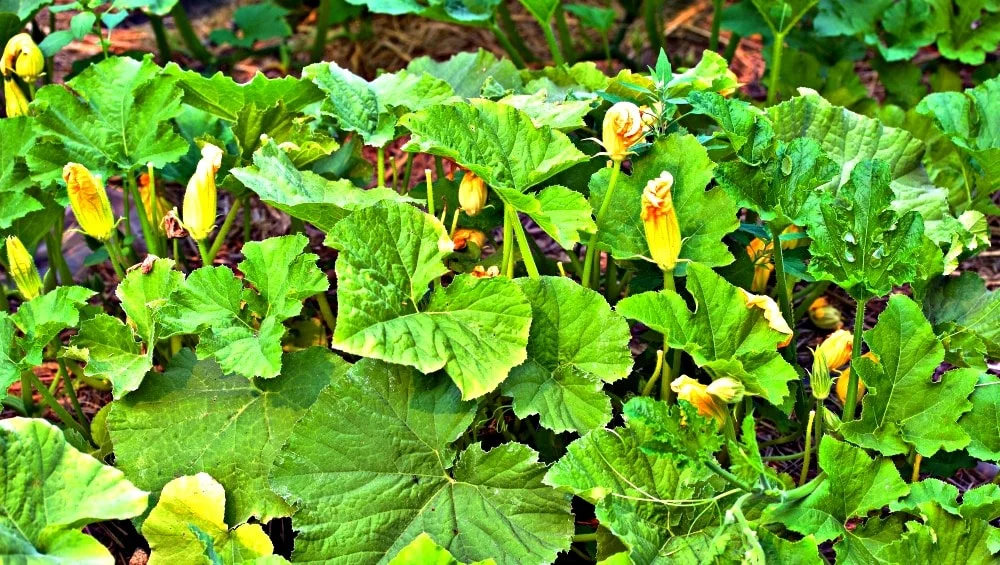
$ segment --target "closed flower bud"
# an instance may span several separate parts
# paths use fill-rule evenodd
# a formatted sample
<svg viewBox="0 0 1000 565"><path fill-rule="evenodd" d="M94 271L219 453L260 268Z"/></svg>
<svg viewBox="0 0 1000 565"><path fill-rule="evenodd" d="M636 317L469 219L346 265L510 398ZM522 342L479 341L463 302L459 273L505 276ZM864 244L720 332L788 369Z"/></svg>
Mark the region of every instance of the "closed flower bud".
<svg viewBox="0 0 1000 565"><path fill-rule="evenodd" d="M713 385L705 385L687 376L680 376L671 383L671 389L677 394L677 398L691 403L697 410L700 415L715 419L720 427L724 424L727 416L726 405L727 401L711 393L709 388ZM732 394L734 398L737 392L733 379L721 379L733 382L717 385L718 390L727 395ZM742 392L738 393L742 396Z"/></svg>
<svg viewBox="0 0 1000 565"><path fill-rule="evenodd" d="M28 115L29 109L29 101L27 96L18 84L11 78L4 78L4 92L6 116L9 118Z"/></svg>
<svg viewBox="0 0 1000 565"><path fill-rule="evenodd" d="M110 203L105 189L99 177L95 177L85 166L75 163L68 163L63 170L63 178L67 185L67 191L71 207L81 230L87 235L101 241L108 241L116 225Z"/></svg>
<svg viewBox="0 0 1000 565"><path fill-rule="evenodd" d="M813 397L819 400L824 400L828 398L831 390L832 382L830 371L822 352L817 350L814 354L811 376L811 388Z"/></svg>
<svg viewBox="0 0 1000 565"><path fill-rule="evenodd" d="M28 33L22 33L14 36L7 42L3 54L3 75L7 77L10 73L14 73L27 83L34 83L44 71L45 64L44 55Z"/></svg>
<svg viewBox="0 0 1000 565"><path fill-rule="evenodd" d="M193 176L189 180L183 200L182 220L185 228L196 241L202 241L208 238L215 227L215 223L217 203L217 193L215 177L220 167L223 153L221 149L211 144L206 144L202 149L202 157Z"/></svg>
<svg viewBox="0 0 1000 565"><path fill-rule="evenodd" d="M828 300L824 297L820 297L813 301L808 310L808 314L813 324L820 328L829 330L836 329L841 329L843 325L841 312L835 307L829 304Z"/></svg>
<svg viewBox="0 0 1000 565"><path fill-rule="evenodd" d="M849 367L841 372L837 380L836 387L836 393L842 404L846 402L851 368ZM860 402L866 391L866 386L859 376L858 381L858 389L856 398L856 402ZM868 352L861 356L877 363L878 359L872 352Z"/></svg>
<svg viewBox="0 0 1000 565"><path fill-rule="evenodd" d="M620 102L613 105L605 115L603 122L603 129L602 142L605 150L611 159L618 162L624 160L630 148L644 138L644 129L645 125L642 114L638 106L630 102Z"/></svg>
<svg viewBox="0 0 1000 565"><path fill-rule="evenodd" d="M488 196L487 188L483 179L470 171L466 171L460 184L458 195L460 208L469 216L474 216L480 213L485 206Z"/></svg>
<svg viewBox="0 0 1000 565"><path fill-rule="evenodd" d="M464 228L456 230L452 236L455 251L460 251L466 249L471 242L475 247L475 251L479 251L484 247L486 240L486 235L481 231L473 229L467 229Z"/></svg>
<svg viewBox="0 0 1000 565"><path fill-rule="evenodd" d="M494 265L489 267L488 269L481 265L477 265L470 274L475 278L493 278L499 276L500 272L498 267Z"/></svg>
<svg viewBox="0 0 1000 565"><path fill-rule="evenodd" d="M655 102L652 107L644 105L639 107L642 121L644 134L647 134L655 128L658 122L658 118L663 109L662 103L658 102Z"/></svg>
<svg viewBox="0 0 1000 565"><path fill-rule="evenodd" d="M6 240L6 249L10 273L18 290L27 302L42 294L42 283L33 258L19 239L15 236L8 236Z"/></svg>
<svg viewBox="0 0 1000 565"><path fill-rule="evenodd" d="M783 316L778 305L770 296L753 294L741 289L748 308L759 308L763 311L764 317L770 328L788 336L784 341L778 344L779 347L784 347L789 344L794 333Z"/></svg>
<svg viewBox="0 0 1000 565"><path fill-rule="evenodd" d="M641 218L644 224L646 238L651 257L664 272L673 273L681 250L682 240L678 221L673 203L671 190L674 180L670 172L663 171L659 177L648 182L641 196Z"/></svg>
<svg viewBox="0 0 1000 565"><path fill-rule="evenodd" d="M745 391L744 385L740 382L728 377L723 377L714 381L708 385L706 391L711 395L723 402L729 404L740 402L743 398Z"/></svg>
<svg viewBox="0 0 1000 565"><path fill-rule="evenodd" d="M156 207L154 208L152 197L152 191L150 185L150 179L148 174L144 173L140 176L139 183L139 192L147 218L151 225L160 233L164 233L163 220L171 209L168 201L158 194L156 198Z"/></svg>
<svg viewBox="0 0 1000 565"><path fill-rule="evenodd" d="M751 292L758 293L762 293L766 291L768 282L774 269L772 261L773 249L771 242L766 243L758 238L754 238L747 247L746 250L754 265L754 273L751 285Z"/></svg>
<svg viewBox="0 0 1000 565"><path fill-rule="evenodd" d="M836 331L827 337L820 345L817 349L817 353L821 354L826 361L828 368L832 370L841 367L850 361L852 355L854 335L849 331L841 329Z"/></svg>

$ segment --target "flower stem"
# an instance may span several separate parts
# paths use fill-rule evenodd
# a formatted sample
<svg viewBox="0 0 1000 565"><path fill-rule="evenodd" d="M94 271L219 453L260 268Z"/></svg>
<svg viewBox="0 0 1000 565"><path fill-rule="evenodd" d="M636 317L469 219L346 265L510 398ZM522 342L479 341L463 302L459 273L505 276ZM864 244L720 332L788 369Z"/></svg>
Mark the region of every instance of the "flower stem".
<svg viewBox="0 0 1000 565"><path fill-rule="evenodd" d="M769 73L770 79L767 93L766 102L768 106L775 104L777 100L780 82L780 78L783 50L783 46L785 35L781 33L774 33L774 44L772 49L771 68Z"/></svg>
<svg viewBox="0 0 1000 565"><path fill-rule="evenodd" d="M657 358L655 367L653 373L641 392L641 396L649 396L652 392L657 381L659 380L663 366L664 356L664 349L657 350Z"/></svg>
<svg viewBox="0 0 1000 565"><path fill-rule="evenodd" d="M740 489L746 492L755 492L757 489L744 482L735 475L721 467L717 462L712 459L708 459L704 462L706 466L721 477Z"/></svg>
<svg viewBox="0 0 1000 565"><path fill-rule="evenodd" d="M709 43L709 50L714 51L718 51L720 28L721 30L722 11L724 0L713 0L713 12L711 28L711 33Z"/></svg>
<svg viewBox="0 0 1000 565"><path fill-rule="evenodd" d="M148 14L151 26L154 33L159 54L159 61L160 65L166 65L172 58L172 52L162 17L154 14Z"/></svg>
<svg viewBox="0 0 1000 565"><path fill-rule="evenodd" d="M233 203L222 225L219 230L211 247L208 253L208 264L212 263L223 245L242 205L242 200L236 199Z"/></svg>
<svg viewBox="0 0 1000 565"><path fill-rule="evenodd" d="M525 68L526 65L524 60L518 52L505 32L498 26L492 22L489 28L492 32L500 45L506 52L516 68L521 69Z"/></svg>
<svg viewBox="0 0 1000 565"><path fill-rule="evenodd" d="M140 221L140 227L146 243L148 253L159 256L161 256L159 248L159 238L151 226L149 220L145 206L138 191L135 178L132 172L128 171L125 175L125 180L126 188L135 204ZM156 206L155 196L150 200L152 207Z"/></svg>
<svg viewBox="0 0 1000 565"><path fill-rule="evenodd" d="M913 468L911 476L911 483L915 483L919 481L920 477L920 469L923 456L917 453L914 459Z"/></svg>
<svg viewBox="0 0 1000 565"><path fill-rule="evenodd" d="M572 543L582 543L596 541L597 539L597 535L595 531L594 533L578 534L574 535L572 539Z"/></svg>
<svg viewBox="0 0 1000 565"><path fill-rule="evenodd" d="M513 279L513 270L510 266L513 262L512 258L513 254L514 244L513 225L508 214L505 213L503 220L503 249L500 267L501 274Z"/></svg>
<svg viewBox="0 0 1000 565"><path fill-rule="evenodd" d="M210 260L210 253L208 249L205 244L205 240L196 240L197 247L202 260L203 267L211 266L213 264Z"/></svg>
<svg viewBox="0 0 1000 565"><path fill-rule="evenodd" d="M46 244L48 253L52 267L56 269L59 275L59 282L63 285L72 285L74 281L70 270L63 254L61 245L62 225L57 225L55 229L46 234Z"/></svg>
<svg viewBox="0 0 1000 565"><path fill-rule="evenodd" d="M322 60L325 54L327 39L329 22L331 18L331 0L321 0L317 11L317 15L315 35L310 54L312 62L317 62Z"/></svg>
<svg viewBox="0 0 1000 565"><path fill-rule="evenodd" d="M377 147L377 188L384 188L385 184L385 155L383 147Z"/></svg>
<svg viewBox="0 0 1000 565"><path fill-rule="evenodd" d="M783 256L780 239L780 231L772 223L771 227L772 237L772 244L775 267L776 285L778 304L785 321L792 330L792 338L783 351L785 357L794 367L795 363L795 347L796 343L795 328L795 321L788 291Z"/></svg>
<svg viewBox="0 0 1000 565"><path fill-rule="evenodd" d="M325 291L316 295L317 301L319 305L321 315L328 327L332 335L334 332L336 324L336 320L333 314Z"/></svg>
<svg viewBox="0 0 1000 565"><path fill-rule="evenodd" d="M858 381L859 377L856 368L856 360L860 358L861 354L864 326L865 311L867 300L863 299L856 302L857 306L854 329L853 327L853 345L851 363L851 370L849 374L848 387L842 415L842 421L847 422L853 420L856 410L856 405L858 389Z"/></svg>
<svg viewBox="0 0 1000 565"><path fill-rule="evenodd" d="M582 280L583 285L587 288L592 288L592 281L591 277L593 271L600 231L612 200L612 196L617 183L621 168L621 161L614 161L610 180L607 191L604 196L601 206L598 211L596 222L597 229L588 242L587 253L585 259Z"/></svg>
<svg viewBox="0 0 1000 565"><path fill-rule="evenodd" d="M554 65L558 66L565 63L565 59L552 29L551 22L544 22L540 20L539 21L540 26L549 48L553 61Z"/></svg>
<svg viewBox="0 0 1000 565"><path fill-rule="evenodd" d="M105 242L105 246L108 251L109 258L116 273L120 281L124 280L126 273L124 266L124 257L118 239L118 234L117 229L112 230L110 238Z"/></svg>
<svg viewBox="0 0 1000 565"><path fill-rule="evenodd" d="M189 19L185 9L182 3L178 2L170 12L173 17L174 24L184 42L191 54L201 62L206 65L210 64L213 58L212 54L207 50L198 37Z"/></svg>
<svg viewBox="0 0 1000 565"><path fill-rule="evenodd" d="M81 406L77 397L75 385L73 385L72 374L68 369L64 359L58 357L57 361L61 372L63 376L63 381L64 385L63 389L66 396L68 397L79 420L89 431L90 428L90 422L87 418Z"/></svg>
<svg viewBox="0 0 1000 565"><path fill-rule="evenodd" d="M520 249L524 264L530 278L539 278L540 275L534 260L530 246L519 217L516 210L508 205L505 205L505 212L509 217L509 221L513 227L516 240Z"/></svg>
<svg viewBox="0 0 1000 565"><path fill-rule="evenodd" d="M425 169L425 175L427 191L427 211L431 216L435 216L434 199L433 191L432 174L431 169ZM505 244L506 246L506 239Z"/></svg>
<svg viewBox="0 0 1000 565"><path fill-rule="evenodd" d="M672 401L673 391L670 387L671 383L678 378L680 374L681 356L681 350L675 348L670 349L671 357L670 363L664 369L665 374L661 386L661 400L669 403ZM673 274L663 270L664 291L676 292L676 286ZM668 345L664 342L664 349Z"/></svg>
<svg viewBox="0 0 1000 565"><path fill-rule="evenodd" d="M801 486L805 484L807 477L810 464L812 448L812 432L816 413L813 409L809 414L805 435L804 453L805 453L803 465L800 474L798 485Z"/></svg>
<svg viewBox="0 0 1000 565"><path fill-rule="evenodd" d="M92 439L88 430L87 430L70 415L68 411L57 401L47 388L33 372L29 370L22 373L22 387L26 380L37 389L46 404L66 426L74 428L78 431L89 441ZM30 385L28 389L30 392Z"/></svg>

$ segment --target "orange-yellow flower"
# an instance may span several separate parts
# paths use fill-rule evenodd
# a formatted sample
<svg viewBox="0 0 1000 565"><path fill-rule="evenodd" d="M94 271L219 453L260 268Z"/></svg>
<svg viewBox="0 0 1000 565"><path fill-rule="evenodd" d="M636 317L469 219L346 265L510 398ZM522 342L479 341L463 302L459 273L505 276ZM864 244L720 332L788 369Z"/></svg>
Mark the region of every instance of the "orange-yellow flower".
<svg viewBox="0 0 1000 565"><path fill-rule="evenodd" d="M464 249L471 243L475 245L477 249L481 250L484 246L486 241L486 235L480 230L462 228L456 230L452 235L452 239L455 251L460 251Z"/></svg>
<svg viewBox="0 0 1000 565"><path fill-rule="evenodd" d="M840 373L836 383L836 393L842 404L846 402L851 367L848 367ZM863 396L866 392L866 386L859 376L858 381L858 389L856 398L856 402L860 402ZM870 351L861 356L878 364L879 360L873 352Z"/></svg>
<svg viewBox="0 0 1000 565"><path fill-rule="evenodd" d="M101 241L108 241L116 225L110 203L105 189L99 177L95 177L85 166L75 163L68 163L63 170L63 178L67 185L67 191L70 204L81 230L86 234Z"/></svg>
<svg viewBox="0 0 1000 565"><path fill-rule="evenodd" d="M459 204L462 210L469 216L474 216L480 213L485 206L488 196L487 188L483 179L477 175L470 171L466 171L461 181L458 193Z"/></svg>
<svg viewBox="0 0 1000 565"><path fill-rule="evenodd" d="M196 241L202 241L208 238L215 227L215 223L217 203L217 193L215 176L221 166L223 152L219 147L207 143L202 149L202 157L193 176L189 180L183 200L183 216L182 220L185 228Z"/></svg>
<svg viewBox="0 0 1000 565"><path fill-rule="evenodd" d="M16 74L27 83L33 83L40 77L44 70L45 63L44 55L28 33L20 33L8 40L3 52L2 66L0 70L5 77L12 73Z"/></svg>
<svg viewBox="0 0 1000 565"><path fill-rule="evenodd" d="M602 142L605 150L613 161L620 161L624 160L630 148L644 138L644 123L642 114L638 106L630 102L618 102L611 107L605 115L603 122Z"/></svg>
<svg viewBox="0 0 1000 565"><path fill-rule="evenodd" d="M853 335L849 330L840 329L829 335L820 345L817 349L823 356L827 363L828 368L832 370L837 369L841 367L850 361L853 349Z"/></svg>
<svg viewBox="0 0 1000 565"><path fill-rule="evenodd" d="M5 109L7 118L29 115L29 101L27 96L16 82L11 78L4 78L4 85Z"/></svg>
<svg viewBox="0 0 1000 565"><path fill-rule="evenodd" d="M499 276L500 272L498 267L494 265L489 267L488 269L481 265L477 265L470 274L475 278L493 278Z"/></svg>
<svg viewBox="0 0 1000 565"><path fill-rule="evenodd" d="M748 292L740 288L745 299L748 308L758 308L762 310L770 328L774 330L787 335L786 340L779 344L779 347L784 347L790 343L793 335L793 331L784 318L777 303L769 296L753 294Z"/></svg>
<svg viewBox="0 0 1000 565"><path fill-rule="evenodd" d="M724 424L727 416L726 404L740 401L744 393L744 386L739 382L728 377L724 377L714 381L709 385L705 385L687 376L680 376L671 383L671 388L677 395L678 399L687 401L693 405L702 416L714 418L720 426Z"/></svg>
<svg viewBox="0 0 1000 565"><path fill-rule="evenodd" d="M164 231L162 221L171 209L169 202L157 192L156 200L155 217L152 199L153 191L150 186L150 178L147 173L143 173L140 177L139 182L139 191L145 212L148 220L158 232L163 233Z"/></svg>
<svg viewBox="0 0 1000 565"><path fill-rule="evenodd" d="M673 176L665 170L660 176L649 181L643 191L641 198L641 218L644 224L646 238L651 257L664 272L672 273L677 263L683 242L681 236L679 225L672 199Z"/></svg>
<svg viewBox="0 0 1000 565"><path fill-rule="evenodd" d="M758 293L762 293L766 291L767 285L774 268L772 261L773 253L773 247L771 242L766 243L758 238L754 238L746 248L747 253L754 265L754 274L751 285L751 292Z"/></svg>
<svg viewBox="0 0 1000 565"><path fill-rule="evenodd" d="M33 258L18 237L9 235L6 239L6 249L10 274L17 288L20 292L25 301L29 301L42 294L42 283Z"/></svg>
<svg viewBox="0 0 1000 565"><path fill-rule="evenodd" d="M789 250L794 249L805 243L807 239L803 237L799 237L799 238L782 241L782 249ZM790 225L782 231L782 235L797 233L803 233L803 229L795 225Z"/></svg>
<svg viewBox="0 0 1000 565"><path fill-rule="evenodd" d="M810 304L808 311L809 316L812 322L818 327L824 329L841 329L843 325L841 312L835 307L829 304L828 300L824 297L819 297Z"/></svg>

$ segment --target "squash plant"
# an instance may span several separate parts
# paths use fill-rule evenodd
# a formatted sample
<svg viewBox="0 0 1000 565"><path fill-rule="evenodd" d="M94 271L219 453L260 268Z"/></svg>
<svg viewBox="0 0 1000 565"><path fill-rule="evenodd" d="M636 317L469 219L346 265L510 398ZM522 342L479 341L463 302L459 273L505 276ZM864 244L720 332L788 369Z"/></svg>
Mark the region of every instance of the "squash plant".
<svg viewBox="0 0 1000 565"><path fill-rule="evenodd" d="M990 483L963 492L945 480L962 465L1000 462L996 360L1000 359L1000 296L960 263L989 247L988 215L996 213L996 78L963 93L932 93L916 107L924 127L911 132L847 110L809 90L762 109L738 98L725 59L709 51L695 67L674 70L664 53L649 72L606 76L591 62L525 71L481 51L438 62L423 59L369 82L332 62L314 63L298 79L257 77L245 84L151 61L110 57L63 84L40 87L21 116L0 120L0 230L6 238L0 321L0 379L12 417L0 423L0 554L5 562L112 562L110 552L80 529L96 521L131 519L158 563L469 563L549 563L577 558L608 563L806 563L993 562L999 547L1000 488ZM123 266L106 288L82 286L59 257L65 205L95 243L91 263ZM250 196L292 218L292 233L243 243L232 261L212 261ZM387 182L383 151L393 142L411 154L454 163L455 180L429 170ZM264 523L289 519L295 534L291 554L278 555ZM83 385L110 391L110 401L91 419L75 395ZM107 205L106 190L121 190L142 221L138 231ZM359 140L378 149L376 180L357 174ZM157 178L188 184L184 200L160 206ZM48 245L50 271L40 277L32 257L43 239ZM824 295L857 314L844 326ZM51 387L36 374L41 365L58 368ZM462 179L481 182L474 207ZM774 456L772 446L795 443L802 451ZM219 192L231 195L229 210L217 209ZM421 7L441 18L451 7Z"/></svg>

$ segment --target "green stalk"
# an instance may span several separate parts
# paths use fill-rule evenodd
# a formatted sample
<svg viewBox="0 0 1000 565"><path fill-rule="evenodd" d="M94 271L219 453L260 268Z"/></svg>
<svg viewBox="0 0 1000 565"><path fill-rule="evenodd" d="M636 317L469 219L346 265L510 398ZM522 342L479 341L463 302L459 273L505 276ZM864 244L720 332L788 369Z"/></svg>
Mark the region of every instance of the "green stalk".
<svg viewBox="0 0 1000 565"><path fill-rule="evenodd" d="M384 147L377 147L377 188L384 188L385 174L385 164Z"/></svg>
<svg viewBox="0 0 1000 565"><path fill-rule="evenodd" d="M768 106L776 104L780 83L780 77L783 49L785 34L774 33L774 43L772 52L771 67L769 74L770 80L768 87L766 102Z"/></svg>
<svg viewBox="0 0 1000 565"><path fill-rule="evenodd" d="M806 452L802 451L800 452L792 453L792 454L772 456L762 456L761 459L766 462L784 462L797 460L803 458L806 454ZM817 450L813 449L810 451L814 452Z"/></svg>
<svg viewBox="0 0 1000 565"><path fill-rule="evenodd" d="M8 296L7 289L2 285L0 285L0 313L4 313L9 312L10 308L7 296Z"/></svg>
<svg viewBox="0 0 1000 565"><path fill-rule="evenodd" d="M153 255L161 256L159 245L159 237L150 224L149 219L140 195L134 175L130 171L125 174L126 189L131 195L135 203L140 221L140 227L144 238L146 242L148 252ZM155 200L151 200L151 202L155 209Z"/></svg>
<svg viewBox="0 0 1000 565"><path fill-rule="evenodd" d="M209 259L210 253L208 249L205 244L205 240L196 240L197 247L201 258L203 266L211 266L212 264Z"/></svg>
<svg viewBox="0 0 1000 565"><path fill-rule="evenodd" d="M724 0L713 0L713 14L709 47L710 51L718 51L720 28L721 30L722 11Z"/></svg>
<svg viewBox="0 0 1000 565"><path fill-rule="evenodd" d="M572 543L581 543L592 542L597 541L597 536L596 531L595 533L579 534L575 534L572 539Z"/></svg>
<svg viewBox="0 0 1000 565"><path fill-rule="evenodd" d="M61 240L62 231L61 226L61 220L57 225L58 231L55 229L46 234L46 244L49 258L53 268L55 268L59 275L59 282L63 285L73 285L73 277L62 251Z"/></svg>
<svg viewBox="0 0 1000 565"><path fill-rule="evenodd" d="M523 69L526 67L526 63L503 30L495 23L491 22L489 28L492 32L500 45L506 52L516 68Z"/></svg>
<svg viewBox="0 0 1000 565"><path fill-rule="evenodd" d="M251 241L252 225L252 217L249 197L247 197L243 205L244 212L243 217L243 231L244 241Z"/></svg>
<svg viewBox="0 0 1000 565"><path fill-rule="evenodd" d="M572 63L572 56L574 51L570 33L563 8L562 3L558 3L556 8L555 15L558 37L562 53L565 54L568 63Z"/></svg>
<svg viewBox="0 0 1000 565"><path fill-rule="evenodd" d="M856 369L856 362L861 356L862 343L864 330L865 311L867 300L857 300L857 308L853 333L853 347L847 394L843 409L842 418L842 422L848 422L854 419L856 408L856 404L858 389L858 373Z"/></svg>
<svg viewBox="0 0 1000 565"><path fill-rule="evenodd" d="M643 0L645 26L650 46L654 54L659 52L662 46L661 35L662 31L659 24L659 18L660 0Z"/></svg>
<svg viewBox="0 0 1000 565"><path fill-rule="evenodd" d="M801 299L800 305L796 307L793 316L794 320L799 320L807 313L809 308L813 301L824 293L828 287L830 283L829 281L821 281L810 284L807 288L806 292L800 295L793 296L793 299Z"/></svg>
<svg viewBox="0 0 1000 565"><path fill-rule="evenodd" d="M171 10L175 26L186 46L194 57L206 66L212 63L213 56L201 42L196 33L189 19L185 9L182 3L178 2Z"/></svg>
<svg viewBox="0 0 1000 565"><path fill-rule="evenodd" d="M65 360L58 357L57 362L63 378L64 385L63 389L64 393L69 399L71 403L79 421L90 431L90 422L83 410L77 397L76 390L72 380L72 375L66 366Z"/></svg>
<svg viewBox="0 0 1000 565"><path fill-rule="evenodd" d="M584 265L582 280L583 285L587 288L592 288L592 282L591 278L594 267L595 257L597 253L597 243L599 238L599 234L612 200L612 196L617 183L621 168L621 161L614 161L608 188L598 212L596 223L597 229L589 240Z"/></svg>
<svg viewBox="0 0 1000 565"><path fill-rule="evenodd" d="M332 310L325 291L316 295L317 301L319 305L321 316L328 327L332 336L335 330L336 322L335 316L333 315Z"/></svg>
<svg viewBox="0 0 1000 565"><path fill-rule="evenodd" d="M816 412L810 410L805 435L804 456L804 460L799 479L798 486L804 485L806 481L811 460L812 444L812 433Z"/></svg>
<svg viewBox="0 0 1000 565"><path fill-rule="evenodd" d="M730 38L727 44L725 52L724 51L723 56L727 62L731 63L734 56L742 38L741 36L735 33L731 33Z"/></svg>
<svg viewBox="0 0 1000 565"><path fill-rule="evenodd" d="M748 492L756 492L756 489L743 481L733 474L722 468L714 459L708 459L704 461L706 466L721 477L741 490Z"/></svg>
<svg viewBox="0 0 1000 565"><path fill-rule="evenodd" d="M28 376L29 373L33 375L30 370L21 372L21 398L25 416L31 418L34 414L34 403L31 385Z"/></svg>
<svg viewBox="0 0 1000 565"><path fill-rule="evenodd" d="M233 203L222 224L208 253L208 264L213 262L225 241L237 216L238 212L242 206L242 200L236 199Z"/></svg>
<svg viewBox="0 0 1000 565"><path fill-rule="evenodd" d="M120 281L124 281L126 273L124 257L118 239L118 234L117 229L113 229L109 240L105 242L105 247L108 251L110 261Z"/></svg>
<svg viewBox="0 0 1000 565"><path fill-rule="evenodd" d="M796 343L795 330L795 320L792 318L793 312L787 287L787 282L784 265L783 252L780 240L780 231L773 225L771 225L773 253L774 257L776 281L777 285L776 288L779 307L786 322L793 332L791 341L783 350L786 359L795 366L795 347Z"/></svg>
<svg viewBox="0 0 1000 565"><path fill-rule="evenodd" d="M318 62L322 60L325 54L327 39L329 22L331 18L331 0L320 0L320 2L317 13L315 36L310 55L312 62Z"/></svg>
<svg viewBox="0 0 1000 565"><path fill-rule="evenodd" d="M162 17L154 14L148 14L151 26L155 36L161 66L165 64L172 59L172 52Z"/></svg>
<svg viewBox="0 0 1000 565"><path fill-rule="evenodd" d="M516 239L521 252L523 262L530 278L537 279L540 275L534 260L530 246L519 217L516 210L505 204L505 212L510 218L510 222L513 227Z"/></svg>
<svg viewBox="0 0 1000 565"><path fill-rule="evenodd" d="M513 224L509 217L505 212L503 222L503 249L500 268L501 273L513 279L513 269L508 266L513 264L513 249L514 247Z"/></svg>
<svg viewBox="0 0 1000 565"><path fill-rule="evenodd" d="M74 428L82 434L90 442L92 438L89 431L72 417L66 409L60 404L32 371L26 371L22 374L22 378L26 377L29 383L35 386L41 395L45 403L57 416L66 426Z"/></svg>
<svg viewBox="0 0 1000 565"><path fill-rule="evenodd" d="M512 18L509 10L505 2L499 2L496 13L499 20L499 25L525 63L531 63L538 62L538 59L525 43Z"/></svg>
<svg viewBox="0 0 1000 565"><path fill-rule="evenodd" d="M655 367L653 373L641 391L640 396L649 396L652 392L655 386L656 382L660 379L663 368L664 358L665 351L661 349L657 351L657 358Z"/></svg>
<svg viewBox="0 0 1000 565"><path fill-rule="evenodd" d="M150 212L152 232L152 236L156 238L158 250L166 254L166 240L161 237L160 226L161 228L161 219L159 215L159 209L157 197L155 170L153 163L147 163L147 172L149 183L150 197L150 201L152 205Z"/></svg>
<svg viewBox="0 0 1000 565"><path fill-rule="evenodd" d="M669 369L669 375L665 375L661 385L661 400L670 403L673 399L673 392L670 386L672 382L678 378L680 374L681 356L681 349L671 349L671 360L669 365L664 368L665 371ZM668 290L676 292L676 287L675 280L672 274L663 270L664 286L664 290ZM664 349L668 345L664 342Z"/></svg>
<svg viewBox="0 0 1000 565"><path fill-rule="evenodd" d="M433 191L432 175L430 169L425 169L425 175L427 190L427 208L428 212L431 216L435 216L434 198ZM507 243L505 239L505 245Z"/></svg>
<svg viewBox="0 0 1000 565"><path fill-rule="evenodd" d="M400 188L400 193L405 194L409 192L414 158L412 154L408 156L407 161L405 168L403 182Z"/></svg>
<svg viewBox="0 0 1000 565"><path fill-rule="evenodd" d="M565 59L561 49L552 30L551 22L544 22L539 21L540 26L549 48L555 66L565 64Z"/></svg>

